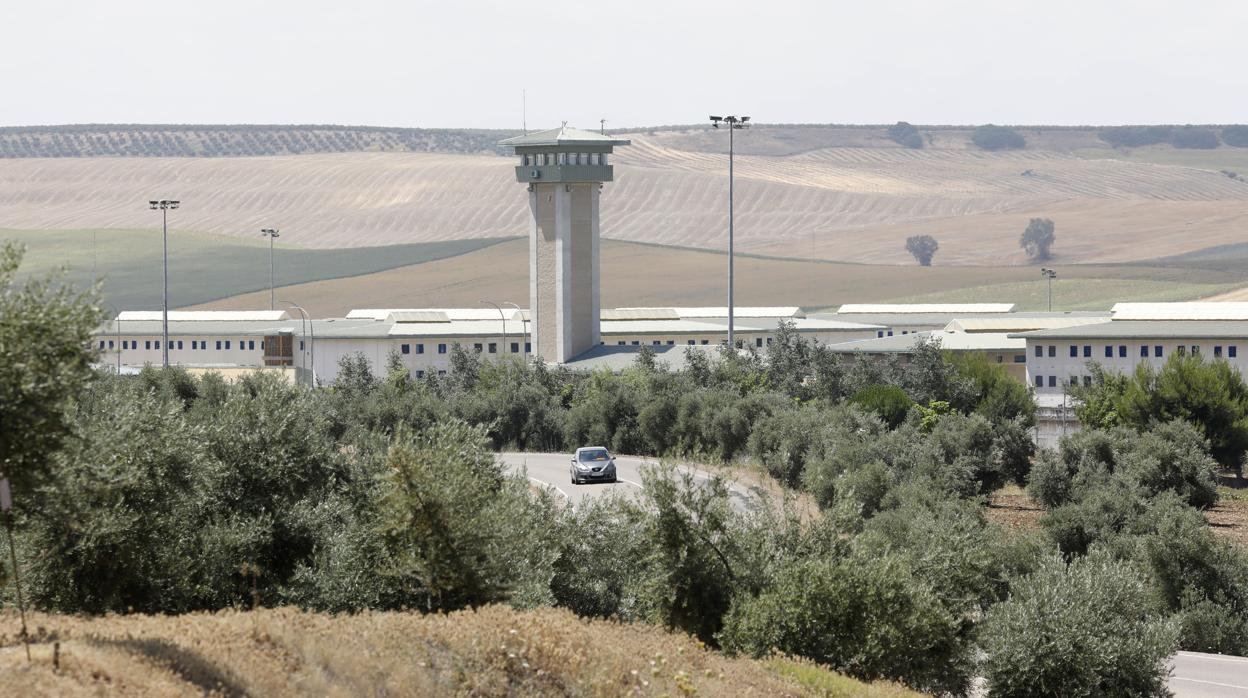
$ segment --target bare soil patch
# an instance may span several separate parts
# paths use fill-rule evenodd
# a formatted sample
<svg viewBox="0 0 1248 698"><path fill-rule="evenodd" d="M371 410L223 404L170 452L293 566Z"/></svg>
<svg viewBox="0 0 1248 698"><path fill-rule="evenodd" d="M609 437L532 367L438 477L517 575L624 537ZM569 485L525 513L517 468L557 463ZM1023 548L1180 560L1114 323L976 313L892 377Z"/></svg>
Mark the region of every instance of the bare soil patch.
<svg viewBox="0 0 1248 698"><path fill-rule="evenodd" d="M1043 507L1037 503L1021 488L1011 483L990 494L987 505L984 510L985 516L988 520L1013 530L1034 530L1040 527L1039 522L1044 513Z"/></svg>

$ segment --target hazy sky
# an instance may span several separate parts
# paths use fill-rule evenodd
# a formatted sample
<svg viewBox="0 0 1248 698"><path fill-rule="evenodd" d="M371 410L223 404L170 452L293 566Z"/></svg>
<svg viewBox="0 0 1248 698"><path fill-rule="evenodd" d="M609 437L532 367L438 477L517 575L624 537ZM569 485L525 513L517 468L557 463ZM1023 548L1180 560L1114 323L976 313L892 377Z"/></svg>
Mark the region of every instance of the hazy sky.
<svg viewBox="0 0 1248 698"><path fill-rule="evenodd" d="M1248 1L1070 0L902 0L706 2L632 0L628 2L452 0L441 2L234 0L5 0L0 55L0 125L102 122L173 123L324 123L427 127L520 127L522 90L527 90L529 127L555 126L562 120L589 128L605 117L609 127L701 122L708 113L746 113L763 122L1111 124L1248 122L1248 71L1244 71Z"/></svg>

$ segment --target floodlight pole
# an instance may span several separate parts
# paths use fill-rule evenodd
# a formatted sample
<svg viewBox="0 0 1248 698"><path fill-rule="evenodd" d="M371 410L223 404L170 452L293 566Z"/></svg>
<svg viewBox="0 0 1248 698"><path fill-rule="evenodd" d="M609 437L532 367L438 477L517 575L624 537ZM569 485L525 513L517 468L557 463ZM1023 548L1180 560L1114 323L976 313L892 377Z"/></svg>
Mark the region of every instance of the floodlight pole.
<svg viewBox="0 0 1248 698"><path fill-rule="evenodd" d="M735 156L734 137L734 131L738 129L747 128L750 117L746 116L739 117L730 115L725 117L711 116L709 118L713 127L718 129L721 122L726 123L730 134L729 165L729 194L728 201L729 205L728 232L728 321L727 335L729 348L735 348L734 295L734 163Z"/></svg>
<svg viewBox="0 0 1248 698"><path fill-rule="evenodd" d="M529 340L528 333L527 324L523 314L523 310L518 305L513 302L504 302L503 305L508 305L514 308L521 319L522 325L522 338L521 351L522 357L527 357L527 351L525 347Z"/></svg>
<svg viewBox="0 0 1248 698"><path fill-rule="evenodd" d="M274 272L274 241L279 235L278 229L266 228L261 230L261 234L269 238L270 242L270 310L275 310L275 295Z"/></svg>
<svg viewBox="0 0 1248 698"><path fill-rule="evenodd" d="M163 267L163 279L162 340L162 366L167 369L169 365L168 307L168 238L167 215L168 210L178 208L180 203L178 200L167 200L149 200L150 209L155 210L159 209L162 213Z"/></svg>
<svg viewBox="0 0 1248 698"><path fill-rule="evenodd" d="M103 305L111 310L114 314L114 340L116 344L116 350L117 354L116 358L117 374L120 377L122 364L120 332L120 312L112 303L104 303Z"/></svg>
<svg viewBox="0 0 1248 698"><path fill-rule="evenodd" d="M303 332L306 337L310 329L311 332L310 339L307 351L301 350L301 359L305 371L307 371L307 365L310 361L312 365L310 380L312 387L315 387L315 370L314 347L315 338L314 329L314 325L307 311L300 306L288 301L280 301L300 312L304 328Z"/></svg>
<svg viewBox="0 0 1248 698"><path fill-rule="evenodd" d="M502 324L502 349L500 353L505 353L506 351L507 344L506 321L504 312L499 304L489 301L480 301L480 303L492 306L498 310Z"/></svg>
<svg viewBox="0 0 1248 698"><path fill-rule="evenodd" d="M1042 275L1046 278L1048 289L1047 288L1048 302L1048 311L1052 312L1052 281L1056 276L1057 274L1055 270L1047 268L1042 268L1041 271Z"/></svg>

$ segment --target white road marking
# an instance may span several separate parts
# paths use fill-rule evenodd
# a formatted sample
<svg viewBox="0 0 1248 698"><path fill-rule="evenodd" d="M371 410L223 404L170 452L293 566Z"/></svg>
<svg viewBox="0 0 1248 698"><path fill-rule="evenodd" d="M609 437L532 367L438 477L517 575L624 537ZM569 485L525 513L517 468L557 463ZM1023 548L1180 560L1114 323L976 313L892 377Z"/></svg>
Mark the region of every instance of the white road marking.
<svg viewBox="0 0 1248 698"><path fill-rule="evenodd" d="M1188 678L1177 676L1172 676L1170 680L1182 681L1236 689L1248 689L1248 685L1238 685L1205 680Z"/></svg>
<svg viewBox="0 0 1248 698"><path fill-rule="evenodd" d="M1200 660L1224 661L1229 662L1248 662L1248 657L1241 657L1203 653L1181 651L1176 653L1177 656L1182 656Z"/></svg>
<svg viewBox="0 0 1248 698"><path fill-rule="evenodd" d="M642 485L634 481L623 478L617 478L622 482L626 483L635 487L639 489L645 489Z"/></svg>
<svg viewBox="0 0 1248 698"><path fill-rule="evenodd" d="M562 496L566 499L571 500L570 496L560 488L552 483L530 476L525 476L532 481L542 486L551 488L558 492Z"/></svg>

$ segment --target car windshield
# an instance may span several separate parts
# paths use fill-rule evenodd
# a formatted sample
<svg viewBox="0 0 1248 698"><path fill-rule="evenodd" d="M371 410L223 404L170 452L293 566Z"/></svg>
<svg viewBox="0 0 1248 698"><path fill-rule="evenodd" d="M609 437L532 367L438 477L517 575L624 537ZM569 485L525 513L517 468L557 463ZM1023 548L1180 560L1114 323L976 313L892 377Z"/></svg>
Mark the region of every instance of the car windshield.
<svg viewBox="0 0 1248 698"><path fill-rule="evenodd" d="M587 450L579 451L578 457L581 462L586 462L605 461L609 460L609 455L606 449L591 449Z"/></svg>

